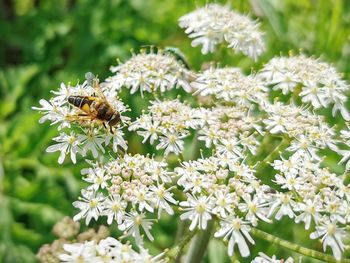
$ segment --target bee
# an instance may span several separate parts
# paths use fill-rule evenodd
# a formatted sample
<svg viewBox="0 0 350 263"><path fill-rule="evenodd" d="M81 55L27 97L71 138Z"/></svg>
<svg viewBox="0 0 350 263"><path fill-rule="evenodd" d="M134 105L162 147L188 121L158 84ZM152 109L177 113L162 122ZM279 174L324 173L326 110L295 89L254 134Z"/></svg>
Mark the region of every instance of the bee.
<svg viewBox="0 0 350 263"><path fill-rule="evenodd" d="M179 62L187 69L189 70L190 68L190 66L185 56L181 51L179 48L169 46L162 48L151 45L145 45L141 46L141 51L146 52L149 50L150 53L156 52L157 53L162 52L163 54L167 54L172 56L173 57Z"/></svg>
<svg viewBox="0 0 350 263"><path fill-rule="evenodd" d="M80 109L84 113L74 116L75 120L82 121L93 121L97 120L102 122L104 127L107 129L107 124L111 133L113 133L112 127L116 126L121 120L120 113L113 108L108 102L100 88L99 84L97 79L94 79L92 83L97 95L93 94L92 96L86 96L76 95L68 96L68 102L72 105Z"/></svg>
<svg viewBox="0 0 350 263"><path fill-rule="evenodd" d="M169 54L175 57L175 59L179 61L179 62L183 64L183 65L186 69L190 69L190 66L185 56L181 51L179 48L173 47L165 47L164 52L167 54Z"/></svg>

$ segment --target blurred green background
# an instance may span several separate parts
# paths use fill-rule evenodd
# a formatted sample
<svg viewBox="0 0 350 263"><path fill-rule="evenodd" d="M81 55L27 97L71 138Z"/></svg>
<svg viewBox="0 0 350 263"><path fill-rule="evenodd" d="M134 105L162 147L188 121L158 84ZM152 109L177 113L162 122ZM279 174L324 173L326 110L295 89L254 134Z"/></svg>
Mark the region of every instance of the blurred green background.
<svg viewBox="0 0 350 263"><path fill-rule="evenodd" d="M177 18L208 1L164 0L100 0L5 0L0 3L0 199L0 263L35 262L35 255L42 244L52 242L55 238L51 233L52 225L66 215L73 216L75 212L71 204L76 199L83 184L79 170L87 164L82 162L73 167L68 160L61 167L57 163L58 154L46 154L45 150L57 132L56 127L38 124L39 114L31 110L31 106L37 106L40 98L50 98L50 90L57 89L62 81L74 84L83 79L85 72L91 71L102 78L110 76L109 67L116 64L116 57L123 61L130 57L130 50L137 50L142 45L175 46L181 49L194 69L199 70L203 62L218 61L222 64L242 67L248 74L252 69L259 69L263 63L276 55L287 54L289 50L322 57L326 61L331 63L350 80L350 5L348 0L252 0L216 1L230 4L233 8L260 20L267 46L267 50L257 63L221 46L216 53L204 56L200 52L200 47L191 48L190 41L177 24ZM287 219L272 226L264 226L265 230L314 249L321 250L321 244L309 241L308 235L301 225L296 226ZM173 218L167 217L152 231L157 241L153 244L147 244L153 254L173 245L173 237L176 229ZM221 241L210 242L205 262L224 262L229 260ZM254 257L259 251L283 257L294 254L258 240L257 245L251 249ZM123 100L133 108L132 118L146 103L134 103L137 98L128 97ZM129 138L133 152L144 152L135 138ZM301 262L312 262L306 258ZM252 257L243 261L250 262Z"/></svg>

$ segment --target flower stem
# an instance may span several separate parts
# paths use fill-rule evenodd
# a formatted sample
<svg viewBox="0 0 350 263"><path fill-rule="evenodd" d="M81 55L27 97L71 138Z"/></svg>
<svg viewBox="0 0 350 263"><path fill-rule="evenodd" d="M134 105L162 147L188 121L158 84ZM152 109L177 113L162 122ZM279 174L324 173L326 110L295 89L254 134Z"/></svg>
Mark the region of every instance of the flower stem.
<svg viewBox="0 0 350 263"><path fill-rule="evenodd" d="M166 252L167 257L171 259L176 260L178 259L187 243L189 242L196 233L196 231L188 231L179 241L177 245L171 249Z"/></svg>
<svg viewBox="0 0 350 263"><path fill-rule="evenodd" d="M213 220L209 220L208 224L206 229L201 231L192 239L188 253L186 258L185 263L193 263L202 262L202 260L205 254L214 226L214 224Z"/></svg>
<svg viewBox="0 0 350 263"><path fill-rule="evenodd" d="M284 150L290 143L292 139L288 137L283 137L282 141L280 142L276 148L271 151L269 155L264 158L255 168L256 172L257 170L256 176L265 184L270 186L274 188L271 182L271 177L267 176L264 174L265 170L273 160L274 160L279 156L280 152Z"/></svg>
<svg viewBox="0 0 350 263"><path fill-rule="evenodd" d="M340 262L333 257L333 256L307 248L301 246L290 242L270 234L256 228L252 228L251 233L255 236L259 238L267 241L273 244L276 244L293 251L308 257L310 257L327 262L334 263ZM342 259L341 262L348 263L350 263L350 259Z"/></svg>
<svg viewBox="0 0 350 263"><path fill-rule="evenodd" d="M291 138L287 137L283 137L282 141L279 144L268 156L266 156L264 160L262 160L256 168L258 170L263 169L267 166L268 166L270 162L276 159L276 158L280 153L283 150L288 146L291 141Z"/></svg>

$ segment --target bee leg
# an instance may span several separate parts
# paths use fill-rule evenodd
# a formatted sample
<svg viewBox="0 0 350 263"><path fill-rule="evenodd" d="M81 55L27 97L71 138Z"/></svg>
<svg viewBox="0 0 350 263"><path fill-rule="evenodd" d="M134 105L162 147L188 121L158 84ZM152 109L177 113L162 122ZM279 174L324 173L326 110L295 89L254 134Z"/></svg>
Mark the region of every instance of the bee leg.
<svg viewBox="0 0 350 263"><path fill-rule="evenodd" d="M109 126L111 134L114 134L114 132L112 128L112 126Z"/></svg>
<svg viewBox="0 0 350 263"><path fill-rule="evenodd" d="M105 129L107 129L107 127L105 123L106 122L102 122Z"/></svg>

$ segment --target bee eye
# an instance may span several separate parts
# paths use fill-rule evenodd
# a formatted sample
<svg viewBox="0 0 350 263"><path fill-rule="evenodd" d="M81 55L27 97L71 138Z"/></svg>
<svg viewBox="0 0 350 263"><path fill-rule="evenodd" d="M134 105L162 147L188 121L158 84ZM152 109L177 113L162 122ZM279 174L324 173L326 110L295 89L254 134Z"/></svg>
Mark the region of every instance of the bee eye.
<svg viewBox="0 0 350 263"><path fill-rule="evenodd" d="M69 98L68 96L68 102L72 104L74 103L74 97L70 96Z"/></svg>

